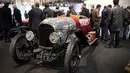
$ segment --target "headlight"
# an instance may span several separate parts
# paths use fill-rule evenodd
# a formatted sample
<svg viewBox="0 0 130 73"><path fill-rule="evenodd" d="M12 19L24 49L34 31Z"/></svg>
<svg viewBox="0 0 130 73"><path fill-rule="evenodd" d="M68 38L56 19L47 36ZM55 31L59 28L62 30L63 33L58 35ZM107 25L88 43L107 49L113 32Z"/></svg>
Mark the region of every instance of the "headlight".
<svg viewBox="0 0 130 73"><path fill-rule="evenodd" d="M52 43L57 43L58 42L60 37L58 33L54 32L50 34L49 39L51 42Z"/></svg>
<svg viewBox="0 0 130 73"><path fill-rule="evenodd" d="M35 36L33 32L31 31L27 31L26 34L26 39L29 41L33 40L33 39Z"/></svg>

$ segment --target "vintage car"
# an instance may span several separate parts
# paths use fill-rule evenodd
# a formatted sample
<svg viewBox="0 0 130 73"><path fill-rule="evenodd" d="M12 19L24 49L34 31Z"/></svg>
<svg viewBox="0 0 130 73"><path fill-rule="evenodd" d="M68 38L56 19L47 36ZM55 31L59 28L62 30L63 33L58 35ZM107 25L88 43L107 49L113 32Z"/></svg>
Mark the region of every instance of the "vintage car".
<svg viewBox="0 0 130 73"><path fill-rule="evenodd" d="M73 15L71 13L69 17L73 19L74 20L76 24L76 28L79 29L81 29L85 35L88 35L88 32L92 31L91 24L90 23L90 19L84 16L80 15ZM65 15L61 15L63 16L58 16L61 18L68 17Z"/></svg>
<svg viewBox="0 0 130 73"><path fill-rule="evenodd" d="M64 69L66 72L67 73L74 73L78 67L80 61L81 55L81 46L85 45L87 46L89 41L95 41L96 38L94 34L96 33L94 32L83 32L85 31L80 28L77 28L78 23L83 23L82 22L85 18L81 16L75 17L70 17L60 16L62 17L53 18L49 18L42 21L39 26L39 30L38 37L36 37L35 33L30 29L24 29L25 27L21 28L23 29L21 30L25 32L19 33L12 39L10 46L10 51L15 62L19 64L24 64L28 62L31 58L31 57L35 57L38 61L38 64L43 64L52 62L58 59L63 59L64 65ZM83 22L84 24L85 27L86 22ZM87 33L91 35L89 35L85 34ZM79 20L81 19L82 21Z"/></svg>

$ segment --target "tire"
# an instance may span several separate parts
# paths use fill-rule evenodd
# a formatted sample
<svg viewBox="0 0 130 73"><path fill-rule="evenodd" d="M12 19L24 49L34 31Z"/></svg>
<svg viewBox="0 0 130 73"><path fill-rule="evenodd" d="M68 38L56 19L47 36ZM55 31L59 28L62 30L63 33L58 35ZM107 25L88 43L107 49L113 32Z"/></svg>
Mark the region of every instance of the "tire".
<svg viewBox="0 0 130 73"><path fill-rule="evenodd" d="M68 73L75 73L75 72L77 69L79 65L80 61L80 48L77 42L73 45L72 49L68 48L65 55L64 65L64 69L65 71L63 72ZM73 54L75 53L75 61L76 59L77 57L77 61L75 62L76 64L76 65L73 69L72 66L72 61L74 58ZM69 45L68 46L68 47L72 45L71 44Z"/></svg>
<svg viewBox="0 0 130 73"><path fill-rule="evenodd" d="M9 47L11 55L14 61L18 64L24 64L28 62L29 62L30 58L31 57L24 58L26 57L21 58L17 55L21 54L17 52L19 51L17 51L18 49L19 48L15 48L19 46L17 46L19 42L19 45L23 46L24 43L20 43L20 41L26 41L25 46L29 46L29 44L25 37L26 36L22 34L22 35L19 34L15 36L12 40L10 44L10 49ZM24 49L27 49L25 48L21 48L19 49L24 51Z"/></svg>

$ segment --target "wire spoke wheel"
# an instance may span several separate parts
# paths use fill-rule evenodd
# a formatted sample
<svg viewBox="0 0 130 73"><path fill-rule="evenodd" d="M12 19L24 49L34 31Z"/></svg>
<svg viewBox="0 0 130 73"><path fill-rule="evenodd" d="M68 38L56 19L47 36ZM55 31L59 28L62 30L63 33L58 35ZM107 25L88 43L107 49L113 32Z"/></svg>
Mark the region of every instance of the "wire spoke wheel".
<svg viewBox="0 0 130 73"><path fill-rule="evenodd" d="M18 58L22 59L26 59L25 60L29 58L26 56L27 52L27 50L26 50L28 46L28 43L26 39L25 38L21 38L17 41L16 46L16 53L18 57Z"/></svg>
<svg viewBox="0 0 130 73"><path fill-rule="evenodd" d="M27 48L29 44L28 45L28 41L24 38L20 38L17 42L16 45L16 54L18 57L18 58L26 60L28 59L28 55L27 57L28 52Z"/></svg>
<svg viewBox="0 0 130 73"><path fill-rule="evenodd" d="M13 58L16 63L20 64L24 64L28 62L30 60L31 56L30 54L31 54L30 50L29 49L29 43L25 37L24 35L18 35L16 36L15 36L11 42L10 46L10 50Z"/></svg>
<svg viewBox="0 0 130 73"><path fill-rule="evenodd" d="M69 64L70 73L74 73L78 67L80 60L79 56L80 56L79 48L78 45L75 45L73 50L71 56Z"/></svg>

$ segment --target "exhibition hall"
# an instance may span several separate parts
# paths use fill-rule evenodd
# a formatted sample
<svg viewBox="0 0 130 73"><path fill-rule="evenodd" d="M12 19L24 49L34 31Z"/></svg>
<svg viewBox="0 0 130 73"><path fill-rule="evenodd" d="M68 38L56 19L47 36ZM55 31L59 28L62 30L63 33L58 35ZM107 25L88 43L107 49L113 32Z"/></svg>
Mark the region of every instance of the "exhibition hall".
<svg viewBox="0 0 130 73"><path fill-rule="evenodd" d="M0 73L130 73L130 15L130 0L0 0Z"/></svg>

